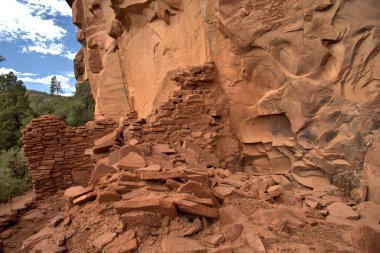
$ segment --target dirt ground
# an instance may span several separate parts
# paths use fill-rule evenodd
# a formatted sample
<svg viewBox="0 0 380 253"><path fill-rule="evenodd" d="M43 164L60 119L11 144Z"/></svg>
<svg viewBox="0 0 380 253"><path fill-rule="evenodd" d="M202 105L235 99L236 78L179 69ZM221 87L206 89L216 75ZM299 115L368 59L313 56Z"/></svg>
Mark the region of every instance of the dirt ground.
<svg viewBox="0 0 380 253"><path fill-rule="evenodd" d="M124 229L117 213L110 205L106 204L99 205L95 202L79 206L69 207L60 193L47 199L36 201L32 208L20 216L18 222L1 233L3 241L3 252L29 252L22 249L22 242L45 227L51 225L51 221L60 213L65 213L65 217L71 217L71 224L57 230L64 234L68 232L74 234L66 243L67 252L98 252L91 243L100 235L107 231L114 231L121 234ZM263 244L268 252L360 252L360 250L350 245L343 239L342 234L348 227L331 223L321 219L308 218L306 223L302 227L295 229L281 230L256 223L252 214L259 210L272 210L284 205L276 203L272 204L255 199L234 196L225 200L224 206L230 206L235 209L237 217L243 216L247 223L243 225L246 232L258 235L261 239ZM176 219L161 218L161 227L142 227L134 229L141 243L137 252L162 252L160 246L163 239L173 236L178 236L195 217L190 215L180 214ZM208 239L220 231L220 226L217 221L208 220L208 227L204 227L201 231L189 237L195 240L211 251L214 247L208 243ZM253 252L244 239L240 239L230 244L235 252Z"/></svg>

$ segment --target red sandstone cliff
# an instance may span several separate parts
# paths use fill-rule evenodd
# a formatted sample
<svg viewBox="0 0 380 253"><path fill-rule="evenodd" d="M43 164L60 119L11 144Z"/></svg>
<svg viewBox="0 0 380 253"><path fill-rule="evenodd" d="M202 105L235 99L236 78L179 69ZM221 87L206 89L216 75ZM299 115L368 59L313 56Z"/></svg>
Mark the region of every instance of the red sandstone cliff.
<svg viewBox="0 0 380 253"><path fill-rule="evenodd" d="M0 206L0 252L26 251L31 252L207 252L211 253L244 252L379 252L380 220L380 141L379 124L380 56L380 11L376 0L322 0L286 1L266 0L67 0L73 10L73 21L78 27L78 40L84 45L75 58L75 73L78 83L89 78L96 101L96 120L78 128L70 128L57 118L47 115L31 121L23 131L24 152L31 172L34 191L43 198L36 200L33 192Z"/></svg>
<svg viewBox="0 0 380 253"><path fill-rule="evenodd" d="M78 27L78 40L84 45L75 58L76 76L78 82L89 78L97 104L96 109L96 118L109 117L117 120L131 111L136 110L140 118L150 116L161 102L166 102L175 88L175 82L169 78L182 69L213 61L218 72L217 83L224 92L230 120L244 153L243 166L247 171L262 174L274 174L291 172L298 181L310 187L327 184L331 179L338 182L353 178L358 182L365 175L379 175L378 163L374 166L369 155L365 161L372 166L363 166L365 153L378 129L380 69L379 40L380 10L376 0L356 1L309 0L305 1L253 1L201 0L193 1L171 0L78 0L69 2L73 7L73 21ZM379 176L371 176L368 181L370 197L378 202Z"/></svg>

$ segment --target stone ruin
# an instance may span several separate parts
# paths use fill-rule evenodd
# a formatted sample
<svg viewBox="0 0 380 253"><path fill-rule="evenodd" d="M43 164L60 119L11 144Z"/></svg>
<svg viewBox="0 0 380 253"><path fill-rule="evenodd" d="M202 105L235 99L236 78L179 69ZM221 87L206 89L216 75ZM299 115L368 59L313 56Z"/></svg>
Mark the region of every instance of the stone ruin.
<svg viewBox="0 0 380 253"><path fill-rule="evenodd" d="M355 250L359 248L370 253L379 248L375 238L379 237L378 214L366 213L368 209L380 210L380 205L366 201L368 189L364 186L356 189L351 200L358 204L355 210L349 205L343 191L322 178L298 178L290 173L290 166L286 161L295 156L275 144L258 146L240 146L230 121L229 111L225 108L226 96L215 81L218 72L212 62L175 73L171 78L177 85L167 101L163 102L147 118L141 118L136 111L132 111L116 123L112 120L97 120L77 129L69 128L52 116L44 116L31 122L23 132L24 150L30 166L35 192L47 196L64 189L65 211L53 218L50 225L22 242L22 250L36 252L47 250L54 252L81 250L85 252L210 252L214 253L233 252L270 252L271 247L260 236L266 233L264 228L290 234L309 226L315 226L324 220L334 224L349 224L354 227L344 236L345 240L353 240L352 246L346 245L344 249ZM272 151L271 164L258 166L248 172L240 170L252 154L260 155ZM279 119L275 135L292 148L292 140ZM318 246L321 252L341 248L336 242L333 246ZM282 249L296 249L299 245L284 242ZM363 233L371 238L362 243L360 237ZM93 227L86 232L80 232L87 226ZM243 204L249 206L248 210L241 209ZM258 123L258 129L266 124ZM88 243L81 244L84 237ZM249 216L255 221L252 225ZM10 220L16 217L8 216Z"/></svg>
<svg viewBox="0 0 380 253"><path fill-rule="evenodd" d="M168 100L160 105L149 118L139 118L137 112L133 111L120 119L119 126L111 119L97 120L79 128L68 128L64 123L52 116L45 116L31 121L23 131L24 151L32 175L34 191L39 194L50 194L73 185L87 186L93 170L94 157L90 158L91 154L96 155L109 147L103 143L103 139L109 142L109 137L115 139L121 137L118 146L114 146L115 149L120 148L125 142L134 139L144 142L161 142L173 145L179 143L186 143L195 147L200 150L205 150L202 160L206 167L224 167L228 164L232 170L239 170L240 148L229 121L228 110L224 107L226 100L222 90L214 82L216 71L213 63L208 63L202 66L192 68L188 71L178 73L172 77L178 83L178 88ZM85 151L93 146L96 148L90 153Z"/></svg>
<svg viewBox="0 0 380 253"><path fill-rule="evenodd" d="M170 96L177 85L172 78L178 71L194 66L201 66L206 62L214 62L217 73L214 82L224 95L224 110L228 111L231 128L238 141L231 149L241 153L240 170L265 175L290 172L306 186L313 187L313 181L345 185L350 184L349 188L359 187L360 183L369 185L368 198L379 202L379 163L373 161L365 162L367 149L374 145L379 126L380 103L379 98L380 60L378 34L380 25L378 4L376 0L361 1L327 0L254 1L200 0L194 1L172 0L77 0L68 2L73 9L73 22L78 28L77 39L83 45L75 59L75 76L79 82L89 79L96 103L95 118L111 118L117 121L134 110L140 118L148 118ZM222 158L228 162L234 155L228 154Z"/></svg>
<svg viewBox="0 0 380 253"><path fill-rule="evenodd" d="M327 0L286 1L170 0L73 0L68 2L73 11L73 22L78 28L77 39L83 46L74 59L77 84L88 79L96 102L95 121L76 129L69 128L52 116L34 119L23 132L24 149L32 175L34 190L45 198L64 199L65 204L51 222L36 234L23 241L22 248L27 251L132 252L284 252L379 252L380 231L380 161L377 155L380 147L379 118L380 56L379 52L380 10L376 0L361 1ZM16 219L13 211L0 221L3 228ZM35 214L32 209L23 222L27 223Z"/></svg>
<svg viewBox="0 0 380 253"><path fill-rule="evenodd" d="M89 178L93 169L93 165L90 157L85 155L85 149L94 145L94 141L106 134L113 131L116 125L112 120L100 120L91 122L85 126L75 128L67 127L65 123L52 116L43 116L37 119L32 119L31 121L23 131L23 142L24 140L23 150L28 162L28 166L32 177L32 182L34 190L37 194L46 195L54 194L59 190L65 189L72 185L82 185L87 186Z"/></svg>

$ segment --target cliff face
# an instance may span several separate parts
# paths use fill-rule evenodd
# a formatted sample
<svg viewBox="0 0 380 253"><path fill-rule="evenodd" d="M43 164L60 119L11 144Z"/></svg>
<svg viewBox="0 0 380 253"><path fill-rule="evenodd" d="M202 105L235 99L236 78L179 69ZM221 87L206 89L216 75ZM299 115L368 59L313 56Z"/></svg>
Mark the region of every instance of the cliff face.
<svg viewBox="0 0 380 253"><path fill-rule="evenodd" d="M281 174L291 172L296 180L309 187L325 186L331 180L337 185L357 184L362 175L378 175L380 170L372 153L364 159L367 148L371 146L376 132L380 125L380 11L377 0L353 1L325 0L286 1L228 0L75 0L72 4L74 24L78 26L78 39L83 46L75 59L75 72L78 82L89 79L96 102L96 118L110 117L117 120L132 111L136 111L140 117L147 117L153 113L157 105L167 101L177 84L170 78L182 69L213 61L218 72L217 82L223 90L228 101L225 105L229 110L229 117L244 154L241 158L241 164L247 171L260 174ZM371 176L369 183L370 198L380 201L378 194L370 194L378 189L379 176ZM363 166L367 172L362 174Z"/></svg>

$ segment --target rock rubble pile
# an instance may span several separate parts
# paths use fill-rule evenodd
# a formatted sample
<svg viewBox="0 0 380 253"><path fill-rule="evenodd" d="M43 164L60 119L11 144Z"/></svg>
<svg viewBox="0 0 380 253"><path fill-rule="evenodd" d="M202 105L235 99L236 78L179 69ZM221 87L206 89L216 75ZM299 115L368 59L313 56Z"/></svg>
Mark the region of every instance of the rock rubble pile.
<svg viewBox="0 0 380 253"><path fill-rule="evenodd" d="M22 247L25 252L160 252L164 253L183 252L210 252L214 253L235 252L275 252L292 249L296 252L308 252L313 250L317 252L336 251L356 252L359 248L363 252L375 252L379 249L378 240L380 226L378 213L380 206L370 201L358 203L343 196L343 192L336 187L308 189L297 183L290 174L286 175L257 176L242 172L233 173L228 170L207 166L198 158L207 156L204 150L185 144L174 146L163 143L143 142L133 139L122 145L120 140L121 136L117 130L107 136L95 141L95 146L87 151L95 165L88 187L74 186L67 189L62 194L66 204L47 225L37 233L23 241ZM359 240L364 235L366 240ZM320 232L326 235L321 237Z"/></svg>

